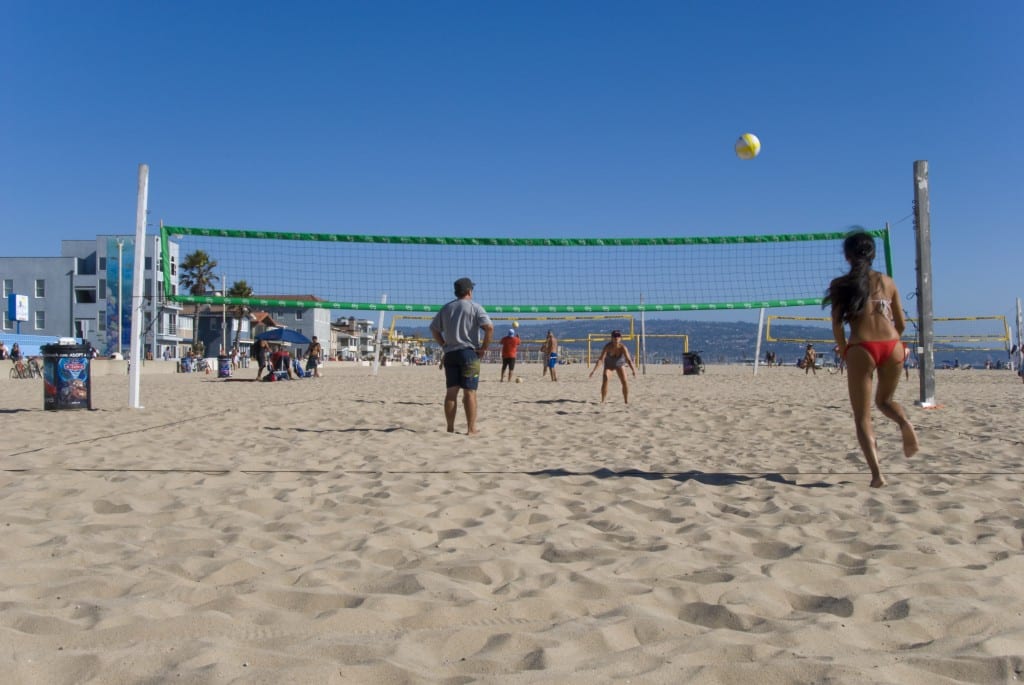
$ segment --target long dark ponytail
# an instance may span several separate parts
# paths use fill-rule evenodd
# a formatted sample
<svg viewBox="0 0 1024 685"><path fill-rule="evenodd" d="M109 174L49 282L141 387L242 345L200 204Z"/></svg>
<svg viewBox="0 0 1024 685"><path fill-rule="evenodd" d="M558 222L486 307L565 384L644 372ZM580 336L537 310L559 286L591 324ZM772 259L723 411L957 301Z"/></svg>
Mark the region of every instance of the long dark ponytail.
<svg viewBox="0 0 1024 685"><path fill-rule="evenodd" d="M874 238L862 229L857 229L846 236L843 244L844 254L850 265L850 272L832 281L823 301L823 307L832 306L838 318L844 322L848 322L863 312L868 304L871 289L870 280L871 266L876 254L876 248Z"/></svg>

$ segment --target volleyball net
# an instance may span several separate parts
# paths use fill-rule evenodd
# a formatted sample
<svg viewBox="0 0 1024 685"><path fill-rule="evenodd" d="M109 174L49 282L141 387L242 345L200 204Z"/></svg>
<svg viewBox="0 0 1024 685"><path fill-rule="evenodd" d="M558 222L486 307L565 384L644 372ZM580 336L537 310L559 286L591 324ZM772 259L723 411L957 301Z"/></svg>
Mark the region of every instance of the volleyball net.
<svg viewBox="0 0 1024 685"><path fill-rule="evenodd" d="M985 352L996 351L1009 351L1011 342L1010 328L1004 315L959 317L934 317L934 347L938 352L971 351ZM830 317L810 317L779 315L771 314L766 319L765 338L767 342L806 344L822 343L834 345ZM902 338L903 342L913 345L917 342L917 319L907 318L907 326Z"/></svg>
<svg viewBox="0 0 1024 685"><path fill-rule="evenodd" d="M171 302L277 308L433 312L452 299L452 283L466 275L476 283L475 298L492 314L671 312L788 307L820 304L828 282L848 270L841 248L846 233L799 233L721 237L525 239L517 238L457 238L331 234L160 226L163 255L178 255L179 260L161 259L164 296ZM227 272L234 281L244 281L253 292L249 297L229 297L213 286L186 291L177 284L189 255L206 255L218 274ZM892 262L888 229L867 231L879 240L880 261L891 276ZM190 282L205 284L208 279L191 277Z"/></svg>

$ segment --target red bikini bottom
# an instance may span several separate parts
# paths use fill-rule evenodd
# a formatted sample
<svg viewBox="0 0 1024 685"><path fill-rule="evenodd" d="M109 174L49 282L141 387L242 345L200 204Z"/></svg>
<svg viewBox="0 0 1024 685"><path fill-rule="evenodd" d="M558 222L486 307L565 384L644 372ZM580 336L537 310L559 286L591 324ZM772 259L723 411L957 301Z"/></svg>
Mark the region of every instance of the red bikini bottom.
<svg viewBox="0 0 1024 685"><path fill-rule="evenodd" d="M876 366L880 366L890 358L896 345L900 343L899 339L882 341L864 341L847 344L847 354L850 347L860 346L867 351L874 361Z"/></svg>

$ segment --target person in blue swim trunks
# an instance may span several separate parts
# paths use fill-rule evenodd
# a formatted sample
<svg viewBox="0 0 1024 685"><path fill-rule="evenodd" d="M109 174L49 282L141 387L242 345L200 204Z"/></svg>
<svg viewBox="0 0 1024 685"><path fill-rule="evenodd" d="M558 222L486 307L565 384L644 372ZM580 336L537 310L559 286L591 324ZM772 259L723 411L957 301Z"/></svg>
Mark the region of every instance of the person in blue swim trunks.
<svg viewBox="0 0 1024 685"><path fill-rule="evenodd" d="M541 357L543 364L542 377L550 373L551 381L557 381L558 345L558 340L551 330L548 330L546 338L541 347Z"/></svg>
<svg viewBox="0 0 1024 685"><path fill-rule="evenodd" d="M480 361L492 340L494 327L483 307L473 301L473 292L475 285L470 278L460 278L454 282L455 299L444 305L431 321L430 328L434 340L442 347L444 354L442 361L446 380L446 393L444 403L444 410L448 432L453 432L458 406L458 395L461 388L463 394L463 402L467 423L467 435L477 434L476 422L478 406L477 397L480 369Z"/></svg>

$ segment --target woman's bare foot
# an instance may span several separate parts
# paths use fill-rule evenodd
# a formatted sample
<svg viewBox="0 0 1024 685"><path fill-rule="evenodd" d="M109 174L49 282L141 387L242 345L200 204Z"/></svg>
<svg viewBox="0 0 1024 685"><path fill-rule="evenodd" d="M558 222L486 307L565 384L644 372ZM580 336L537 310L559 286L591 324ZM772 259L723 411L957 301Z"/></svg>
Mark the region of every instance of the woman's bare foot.
<svg viewBox="0 0 1024 685"><path fill-rule="evenodd" d="M886 485L886 480L880 476L876 478L873 478L871 482L870 487L875 488L880 488Z"/></svg>
<svg viewBox="0 0 1024 685"><path fill-rule="evenodd" d="M915 430L910 422L906 421L901 427L903 443L903 449L905 457L913 457L919 450L919 445Z"/></svg>

